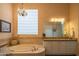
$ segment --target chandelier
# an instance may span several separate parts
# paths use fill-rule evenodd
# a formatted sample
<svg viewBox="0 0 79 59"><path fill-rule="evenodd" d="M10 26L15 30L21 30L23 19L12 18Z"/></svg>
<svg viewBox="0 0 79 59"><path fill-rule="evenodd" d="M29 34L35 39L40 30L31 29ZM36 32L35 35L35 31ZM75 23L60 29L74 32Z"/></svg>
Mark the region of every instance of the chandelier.
<svg viewBox="0 0 79 59"><path fill-rule="evenodd" d="M17 12L19 16L26 16L27 14L26 10L23 8L23 2L20 7L19 7Z"/></svg>

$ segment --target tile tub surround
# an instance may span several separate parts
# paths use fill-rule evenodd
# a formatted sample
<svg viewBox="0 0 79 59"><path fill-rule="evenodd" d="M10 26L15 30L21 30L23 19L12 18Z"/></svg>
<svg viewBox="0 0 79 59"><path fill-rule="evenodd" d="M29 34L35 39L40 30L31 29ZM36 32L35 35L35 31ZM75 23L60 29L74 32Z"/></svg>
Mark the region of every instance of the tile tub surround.
<svg viewBox="0 0 79 59"><path fill-rule="evenodd" d="M68 37L63 38L59 38L55 37L57 38L53 37L54 38L46 37L48 38L44 38L44 43L43 43L45 47L46 51L46 55L60 55L58 56L63 55L76 55L77 43L77 39L73 38L66 38Z"/></svg>
<svg viewBox="0 0 79 59"><path fill-rule="evenodd" d="M23 37L25 38L21 37L19 38L17 37L13 37L15 38L10 41L10 45L14 45L21 44L27 44L25 43L30 44L39 44L43 45L43 37Z"/></svg>

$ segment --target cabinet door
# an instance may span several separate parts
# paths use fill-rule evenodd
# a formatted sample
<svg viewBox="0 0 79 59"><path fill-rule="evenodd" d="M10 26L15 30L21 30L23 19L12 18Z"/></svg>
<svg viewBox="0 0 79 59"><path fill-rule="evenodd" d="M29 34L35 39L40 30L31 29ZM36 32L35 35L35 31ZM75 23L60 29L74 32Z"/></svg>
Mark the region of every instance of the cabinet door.
<svg viewBox="0 0 79 59"><path fill-rule="evenodd" d="M46 55L51 54L51 49L50 51L51 47L51 43L50 43L46 41L44 42L45 52Z"/></svg>
<svg viewBox="0 0 79 59"><path fill-rule="evenodd" d="M60 55L65 55L67 47L66 46L67 42L66 44L66 41L57 41L59 42L59 46L58 53Z"/></svg>
<svg viewBox="0 0 79 59"><path fill-rule="evenodd" d="M76 51L76 41L69 41L65 42L65 49L66 47L65 53L68 54L77 54L75 53Z"/></svg>
<svg viewBox="0 0 79 59"><path fill-rule="evenodd" d="M46 52L46 55L50 55L57 54L59 51L59 42L53 41L54 42L50 41L45 41L44 44Z"/></svg>
<svg viewBox="0 0 79 59"><path fill-rule="evenodd" d="M59 50L59 42L55 41L51 42L53 41L49 42L51 43L51 49L50 50L52 55L54 55L58 54Z"/></svg>

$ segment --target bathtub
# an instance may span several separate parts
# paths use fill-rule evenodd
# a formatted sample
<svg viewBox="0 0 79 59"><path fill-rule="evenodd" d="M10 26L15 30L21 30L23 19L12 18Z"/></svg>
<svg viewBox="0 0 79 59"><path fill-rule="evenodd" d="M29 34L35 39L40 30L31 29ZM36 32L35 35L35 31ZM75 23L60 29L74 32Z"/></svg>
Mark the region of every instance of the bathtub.
<svg viewBox="0 0 79 59"><path fill-rule="evenodd" d="M14 56L44 56L45 54L45 49L42 45L32 44L20 44L18 45L9 47L8 49L9 51L9 55Z"/></svg>

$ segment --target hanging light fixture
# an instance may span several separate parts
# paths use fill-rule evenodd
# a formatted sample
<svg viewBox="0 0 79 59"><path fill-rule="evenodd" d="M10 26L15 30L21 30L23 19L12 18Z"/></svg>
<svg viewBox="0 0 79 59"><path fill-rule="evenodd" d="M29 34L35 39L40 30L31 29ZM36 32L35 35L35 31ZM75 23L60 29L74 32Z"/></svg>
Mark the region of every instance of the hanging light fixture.
<svg viewBox="0 0 79 59"><path fill-rule="evenodd" d="M26 16L27 14L26 10L23 8L23 3L21 3L21 5L17 12L18 12L18 15L21 16Z"/></svg>

